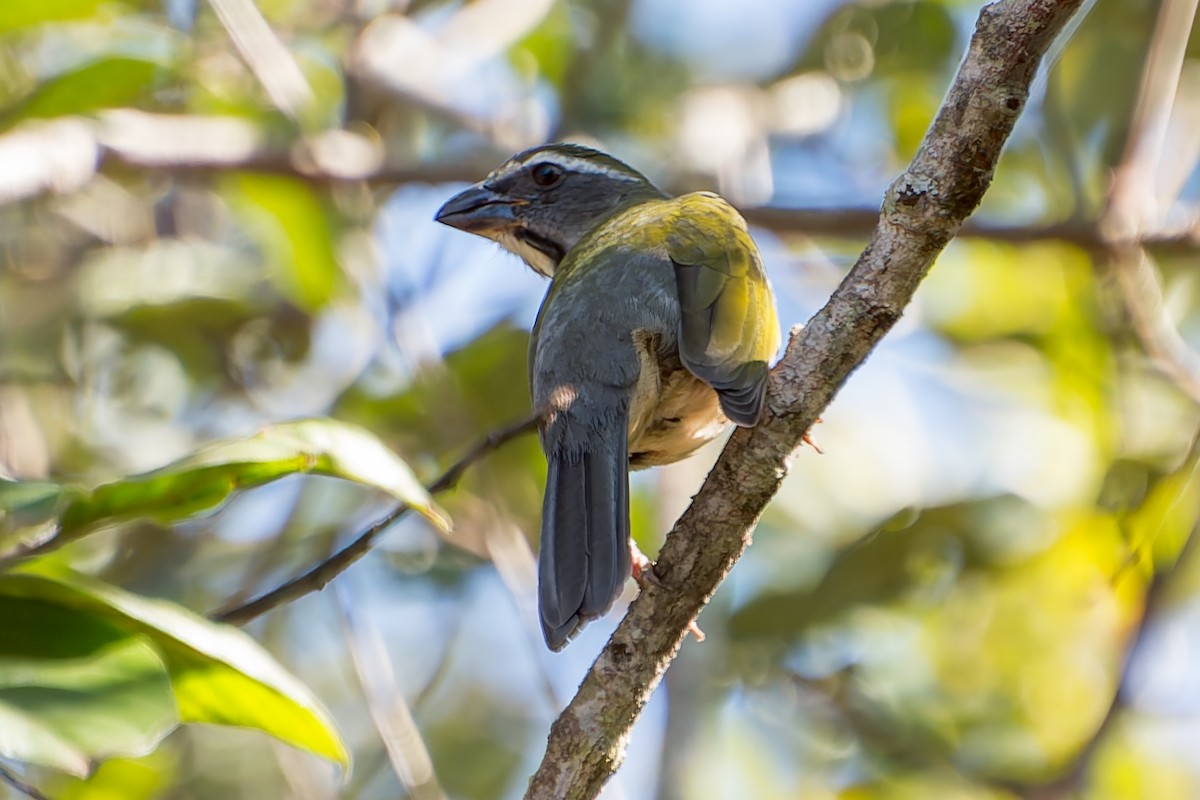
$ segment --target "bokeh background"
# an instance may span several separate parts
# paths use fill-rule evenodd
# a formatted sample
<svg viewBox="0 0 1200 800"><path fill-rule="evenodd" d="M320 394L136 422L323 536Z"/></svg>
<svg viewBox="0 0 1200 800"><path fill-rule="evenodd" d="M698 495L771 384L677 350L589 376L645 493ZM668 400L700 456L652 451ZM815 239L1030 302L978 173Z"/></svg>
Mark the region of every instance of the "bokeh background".
<svg viewBox="0 0 1200 800"><path fill-rule="evenodd" d="M883 189L911 158L961 58L981 3L967 0L474 0L5 0L0 6L0 476L94 484L161 466L218 437L248 435L265 423L324 415L366 426L429 479L486 434L527 414L526 345L545 283L498 247L431 222L438 204L524 146L565 138L605 147L671 190L717 189L751 219L787 326L805 321L837 285L868 237ZM1188 42L1195 2L1095 0L1052 50L980 211L940 259L902 321L830 406L815 433L825 455L804 448L745 556L699 620L708 640L688 643L636 727L628 760L604 794L610 799L1200 798L1200 562L1186 550L1198 518L1199 280L1200 41ZM36 770L22 773L54 799L520 798L552 722L612 629L625 602L557 656L544 651L534 620L533 558L545 465L530 436L492 453L439 501L457 524L446 538L415 517L394 526L375 551L324 591L275 610L247 628L326 702L355 752L352 774L248 731L187 725L146 757L108 761L86 782ZM130 589L207 612L261 592L317 562L389 507L376 491L332 478L294 477L241 493L217 512L170 527L142 521L99 533L50 556ZM651 555L715 458L716 447L681 465L634 476L634 536ZM1122 173L1137 201L1123 212L1109 198ZM1167 58L1158 82L1142 80L1149 55Z"/></svg>

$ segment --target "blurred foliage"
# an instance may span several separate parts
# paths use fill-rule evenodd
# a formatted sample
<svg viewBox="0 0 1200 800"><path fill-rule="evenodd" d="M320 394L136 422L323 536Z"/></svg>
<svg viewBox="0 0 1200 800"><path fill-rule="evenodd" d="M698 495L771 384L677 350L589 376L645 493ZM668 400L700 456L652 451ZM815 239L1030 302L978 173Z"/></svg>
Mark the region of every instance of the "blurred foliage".
<svg viewBox="0 0 1200 800"><path fill-rule="evenodd" d="M51 515L58 517L53 538L38 547L58 546L101 527L143 518L170 523L221 504L235 490L252 488L292 474L309 473L341 477L381 489L422 514L441 528L449 527L406 465L363 430L333 421L309 420L272 426L254 436L213 443L187 457L155 471L104 484L85 492L66 485L52 490L44 483L6 483L12 506L0 506L0 511L18 516L24 525L37 524L28 514L33 507L45 507L52 497L60 507Z"/></svg>
<svg viewBox="0 0 1200 800"><path fill-rule="evenodd" d="M960 0L746 0L529 0L271 0L255 2L4 0L0 19L0 765L58 800L258 798L519 798L547 730L617 616L594 625L560 657L544 653L532 616L533 566L545 465L532 435L490 452L433 505L421 487L490 433L528 415L527 330L544 285L493 247L430 221L455 179L476 180L514 150L560 136L598 143L671 188L715 188L742 205L870 209L916 149L962 56L979 3ZM1120 159L1159 2L1096 0L1050 55L978 216L1009 234L952 242L895 332L850 381L815 432L827 454L802 451L744 558L701 619L707 641L687 644L638 728L613 796L690 800L717 798L1190 798L1200 795L1194 749L1200 717L1200 569L1188 547L1200 510L1195 403L1155 369L1132 327L1095 227ZM787 325L803 322L838 283L868 231L842 239L788 230L756 231ZM371 556L328 589L275 610L245 635L199 616L255 596L312 567L399 500L425 511L393 526ZM1155 183L1162 237L1197 217L1200 37L1191 37ZM699 485L713 451L634 479L633 531L650 552ZM1155 246L1167 314L1190 347L1200 346L1200 299L1193 241ZM258 10L275 42L222 6ZM409 715L418 736L383 741ZM366 628L388 643L379 653L353 634ZM1077 233L1029 235L1066 222Z"/></svg>
<svg viewBox="0 0 1200 800"><path fill-rule="evenodd" d="M171 604L138 597L99 582L65 574L59 577L19 572L0 576L0 611L6 635L0 655L0 707L7 718L0 756L85 776L92 761L116 755L139 755L148 751L180 721L203 722L259 728L295 745L348 765L346 751L324 710L300 682L280 668L252 639L237 631L224 629Z"/></svg>

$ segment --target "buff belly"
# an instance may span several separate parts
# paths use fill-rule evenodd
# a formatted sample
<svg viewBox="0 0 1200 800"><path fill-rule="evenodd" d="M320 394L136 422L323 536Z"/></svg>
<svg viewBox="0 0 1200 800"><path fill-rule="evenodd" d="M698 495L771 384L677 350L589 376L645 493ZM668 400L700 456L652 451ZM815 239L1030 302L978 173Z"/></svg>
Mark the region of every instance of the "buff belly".
<svg viewBox="0 0 1200 800"><path fill-rule="evenodd" d="M631 407L629 435L630 468L637 469L668 464L687 457L725 431L729 423L720 406L716 392L683 366L677 355L663 356L656 352L653 339L634 335L641 362L638 382Z"/></svg>

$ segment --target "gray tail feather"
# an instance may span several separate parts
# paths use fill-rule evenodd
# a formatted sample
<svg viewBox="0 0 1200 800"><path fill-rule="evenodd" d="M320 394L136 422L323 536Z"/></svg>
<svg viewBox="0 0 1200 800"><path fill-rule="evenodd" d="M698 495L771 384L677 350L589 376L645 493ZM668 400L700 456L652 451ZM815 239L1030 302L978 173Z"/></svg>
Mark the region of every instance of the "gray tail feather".
<svg viewBox="0 0 1200 800"><path fill-rule="evenodd" d="M603 442L592 437L587 451L575 454L556 447L548 454L548 476L544 501L539 564L539 609L544 638L551 650L560 650L585 623L609 611L630 573L628 464L627 443L624 426L618 426Z"/></svg>

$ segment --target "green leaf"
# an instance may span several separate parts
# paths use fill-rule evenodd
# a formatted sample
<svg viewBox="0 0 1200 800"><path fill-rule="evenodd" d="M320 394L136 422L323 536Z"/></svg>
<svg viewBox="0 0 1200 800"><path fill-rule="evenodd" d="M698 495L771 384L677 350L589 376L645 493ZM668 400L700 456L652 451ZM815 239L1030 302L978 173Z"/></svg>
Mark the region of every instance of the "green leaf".
<svg viewBox="0 0 1200 800"><path fill-rule="evenodd" d="M294 746L347 765L349 756L329 715L306 686L280 666L258 643L237 628L215 623L168 601L145 598L78 574L32 572L32 568L0 577L0 595L43 601L101 618L120 630L146 637L165 666L181 720L256 728Z"/></svg>
<svg viewBox="0 0 1200 800"><path fill-rule="evenodd" d="M82 19L95 16L101 0L8 0L0 4L0 32L10 31L45 23Z"/></svg>
<svg viewBox="0 0 1200 800"><path fill-rule="evenodd" d="M89 769L88 759L79 749L22 709L10 706L0 695L0 755L15 761L49 767L80 776L86 775Z"/></svg>
<svg viewBox="0 0 1200 800"><path fill-rule="evenodd" d="M919 80L921 76L911 74L924 72L941 79L943 72L951 67L958 56L957 43L958 32L953 14L941 2L918 1L901 4L889 4L873 8L867 11L873 23L868 28L879 32L874 44L875 71L881 75L895 75L908 71L910 80Z"/></svg>
<svg viewBox="0 0 1200 800"><path fill-rule="evenodd" d="M239 210L239 217L257 239L272 270L271 279L282 294L299 307L312 313L326 305L340 285L341 277L329 213L312 187L299 180L290 177L243 173L230 181L231 200Z"/></svg>
<svg viewBox="0 0 1200 800"><path fill-rule="evenodd" d="M112 758L98 765L85 779L73 781L54 781L48 786L54 791L53 800L160 800L171 795L172 787L178 792L179 780L174 771L177 756L167 751L158 751L149 755L135 758Z"/></svg>
<svg viewBox="0 0 1200 800"><path fill-rule="evenodd" d="M116 755L142 755L152 750L180 721L165 664L149 643L93 613L64 607L51 601L12 595L13 577L0 578L0 680L0 756L83 775L92 761Z"/></svg>
<svg viewBox="0 0 1200 800"><path fill-rule="evenodd" d="M137 518L149 518L165 523L179 520L219 505L236 490L258 486L292 474L310 473L338 477L381 489L415 509L441 530L448 530L448 523L406 464L369 432L359 427L328 419L311 419L271 426L248 438L223 440L158 470L103 485L71 503L62 516L59 537L65 541L79 536L96 527Z"/></svg>
<svg viewBox="0 0 1200 800"><path fill-rule="evenodd" d="M170 681L162 661L148 643L130 638L84 659L56 662L34 661L7 661L0 665L0 702L54 732L58 738L73 745L93 761L117 755L142 755L151 751L164 736L177 726L179 719ZM32 754L40 763L57 758L58 752L52 750L48 755Z"/></svg>
<svg viewBox="0 0 1200 800"><path fill-rule="evenodd" d="M31 525L44 521L52 517L61 498L69 492L68 488L56 483L33 481L14 481L0 478L0 530Z"/></svg>
<svg viewBox="0 0 1200 800"><path fill-rule="evenodd" d="M37 90L6 115L5 122L10 124L20 119L43 118L89 113L97 110L127 105L135 105L149 87L161 66L156 62L135 58L116 57L96 60L42 83Z"/></svg>
<svg viewBox="0 0 1200 800"><path fill-rule="evenodd" d="M510 51L510 57L518 67L523 66L521 56L531 57L538 73L557 88L563 87L571 62L571 57L578 41L573 29L572 10L567 3L555 3L549 10L544 19L521 41Z"/></svg>

